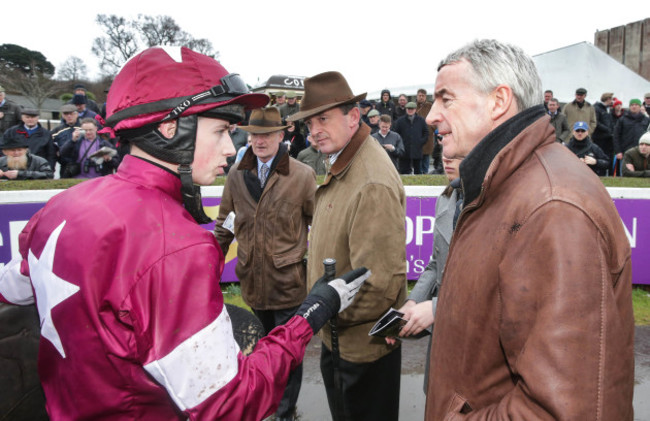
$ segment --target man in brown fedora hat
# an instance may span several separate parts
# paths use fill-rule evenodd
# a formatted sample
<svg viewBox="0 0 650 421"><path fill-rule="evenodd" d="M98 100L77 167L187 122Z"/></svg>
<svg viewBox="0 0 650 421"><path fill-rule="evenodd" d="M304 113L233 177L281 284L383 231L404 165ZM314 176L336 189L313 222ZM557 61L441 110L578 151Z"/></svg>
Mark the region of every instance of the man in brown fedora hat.
<svg viewBox="0 0 650 421"><path fill-rule="evenodd" d="M360 291L355 302L339 316L333 326L336 330L336 335L327 324L319 333L323 340L321 368L330 408L334 420L397 420L399 411L399 393L401 354L399 344L389 345L382 339L367 335L374 323L390 308L399 306L406 299L405 226L405 193L399 176L383 147L370 134L370 127L360 122L360 112L357 102L365 98L366 94L354 95L344 77L339 72L327 72L305 79L305 91L299 111L287 120L304 119L312 137L318 144L321 152L328 155L330 167L325 180L316 193L316 203L309 246L308 275L308 288L312 287L320 276L324 258L336 259L336 273L343 273L354 267L362 265L370 269L372 274Z"/></svg>
<svg viewBox="0 0 650 421"><path fill-rule="evenodd" d="M303 260L307 250L308 227L312 217L316 187L315 173L310 167L290 158L286 147L282 142L285 127L282 123L280 112L276 107L253 109L248 124L239 128L251 134L251 144L240 162L234 165L229 173L224 190L215 227L215 236L225 256L234 237L238 239L236 273L241 285L242 297L262 323L267 334L277 326L284 324L295 314L298 307L306 297L306 270ZM276 420L293 419L302 379L302 364L291 373L282 399L276 413Z"/></svg>

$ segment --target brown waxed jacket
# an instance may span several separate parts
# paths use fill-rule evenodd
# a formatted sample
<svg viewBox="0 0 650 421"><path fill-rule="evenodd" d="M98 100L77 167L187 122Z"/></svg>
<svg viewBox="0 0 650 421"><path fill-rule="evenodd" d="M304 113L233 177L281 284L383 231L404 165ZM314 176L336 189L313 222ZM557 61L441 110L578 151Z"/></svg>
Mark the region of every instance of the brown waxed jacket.
<svg viewBox="0 0 650 421"><path fill-rule="evenodd" d="M276 310L298 306L306 297L306 270L302 261L307 249L308 227L312 218L316 185L315 173L311 168L289 157L285 147L281 146L280 152L276 157L264 188L257 203L246 186L245 173L257 183L257 158L250 147L240 163L236 164L229 173L222 197L215 227L215 235L225 256L234 237L237 237L237 264L235 270L241 286L242 296L247 305L256 310ZM234 234L223 226L224 221L231 211L235 213Z"/></svg>
<svg viewBox="0 0 650 421"><path fill-rule="evenodd" d="M318 187L309 248L308 271L308 289L323 275L323 259L336 258L336 274L341 275L353 269L364 266L371 270L372 274L359 291L350 307L338 315L339 348L342 360L357 363L373 362L386 355L397 347L387 345L384 339L367 336L370 329L389 308L401 306L406 297L405 216L405 192L399 176L387 153L370 134L368 126L362 124L330 169L323 184ZM330 332L329 326L325 326L319 333L325 345L331 349Z"/></svg>
<svg viewBox="0 0 650 421"><path fill-rule="evenodd" d="M633 346L634 325L631 298L631 251L622 223L610 197L597 176L566 149L555 141L554 130L540 105L524 111L497 128L478 144L460 166L467 201L458 220L445 269L434 326L426 408L426 420L633 420L634 353Z"/></svg>

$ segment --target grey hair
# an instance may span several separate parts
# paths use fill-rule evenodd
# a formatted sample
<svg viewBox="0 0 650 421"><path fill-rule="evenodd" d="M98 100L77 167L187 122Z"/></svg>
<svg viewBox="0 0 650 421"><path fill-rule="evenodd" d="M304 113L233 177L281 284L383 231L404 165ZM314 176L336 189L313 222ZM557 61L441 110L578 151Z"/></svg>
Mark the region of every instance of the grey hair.
<svg viewBox="0 0 650 421"><path fill-rule="evenodd" d="M446 65L464 60L470 64L475 76L473 83L478 90L485 94L489 94L499 85L506 85L511 88L515 97L519 111L541 104L543 99L540 77L533 61L521 48L494 40L476 40L453 52L440 62L438 71Z"/></svg>

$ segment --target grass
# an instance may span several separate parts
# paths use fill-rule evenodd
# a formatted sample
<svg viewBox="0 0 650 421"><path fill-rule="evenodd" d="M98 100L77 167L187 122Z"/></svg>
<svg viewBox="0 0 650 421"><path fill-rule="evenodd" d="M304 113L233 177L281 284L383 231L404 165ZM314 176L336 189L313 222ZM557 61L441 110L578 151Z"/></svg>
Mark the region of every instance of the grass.
<svg viewBox="0 0 650 421"><path fill-rule="evenodd" d="M635 325L640 326L650 325L650 291L639 288L633 288L632 296L634 311ZM241 296L240 286L235 283L231 283L222 285L222 289L225 303L232 304L244 308L250 311L250 307L245 304ZM408 282L408 288L409 292L413 287L416 282Z"/></svg>
<svg viewBox="0 0 650 421"><path fill-rule="evenodd" d="M225 303L234 305L245 309L251 311L250 307L244 302L241 296L241 292L240 285L236 283L231 283L227 284L223 284L221 289L223 294Z"/></svg>
<svg viewBox="0 0 650 421"><path fill-rule="evenodd" d="M34 190L65 189L84 181L81 179L59 179L55 180L16 180L0 182L0 191ZM650 188L650 178L618 177L601 177L601 180L606 187L617 187ZM402 175L401 178L404 186L414 185L437 186L444 186L448 184L446 177L442 175ZM226 176L217 177L213 185L217 186L221 186L225 184ZM324 181L325 176L318 176L317 181L319 185Z"/></svg>
<svg viewBox="0 0 650 421"><path fill-rule="evenodd" d="M650 325L650 291L639 288L634 288L632 295L634 311L635 324L639 326L643 326Z"/></svg>

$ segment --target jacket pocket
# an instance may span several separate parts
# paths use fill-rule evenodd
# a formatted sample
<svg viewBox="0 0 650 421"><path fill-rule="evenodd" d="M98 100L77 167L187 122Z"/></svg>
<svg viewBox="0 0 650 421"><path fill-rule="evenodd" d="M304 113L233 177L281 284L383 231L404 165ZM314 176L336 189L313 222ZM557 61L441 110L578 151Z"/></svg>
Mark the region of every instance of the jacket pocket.
<svg viewBox="0 0 650 421"><path fill-rule="evenodd" d="M287 252L279 254L273 255L273 260L274 266L278 269L285 267L289 265L295 264L301 261L306 251L304 248L297 248Z"/></svg>
<svg viewBox="0 0 650 421"><path fill-rule="evenodd" d="M241 265L245 266L248 262L248 259L249 255L247 250L243 247L239 247L239 244L238 246L237 255L238 261Z"/></svg>
<svg viewBox="0 0 650 421"><path fill-rule="evenodd" d="M454 396L452 398L448 407L447 415L444 420L453 420L455 414L468 414L473 411L471 407L465 398L457 393L454 393Z"/></svg>

